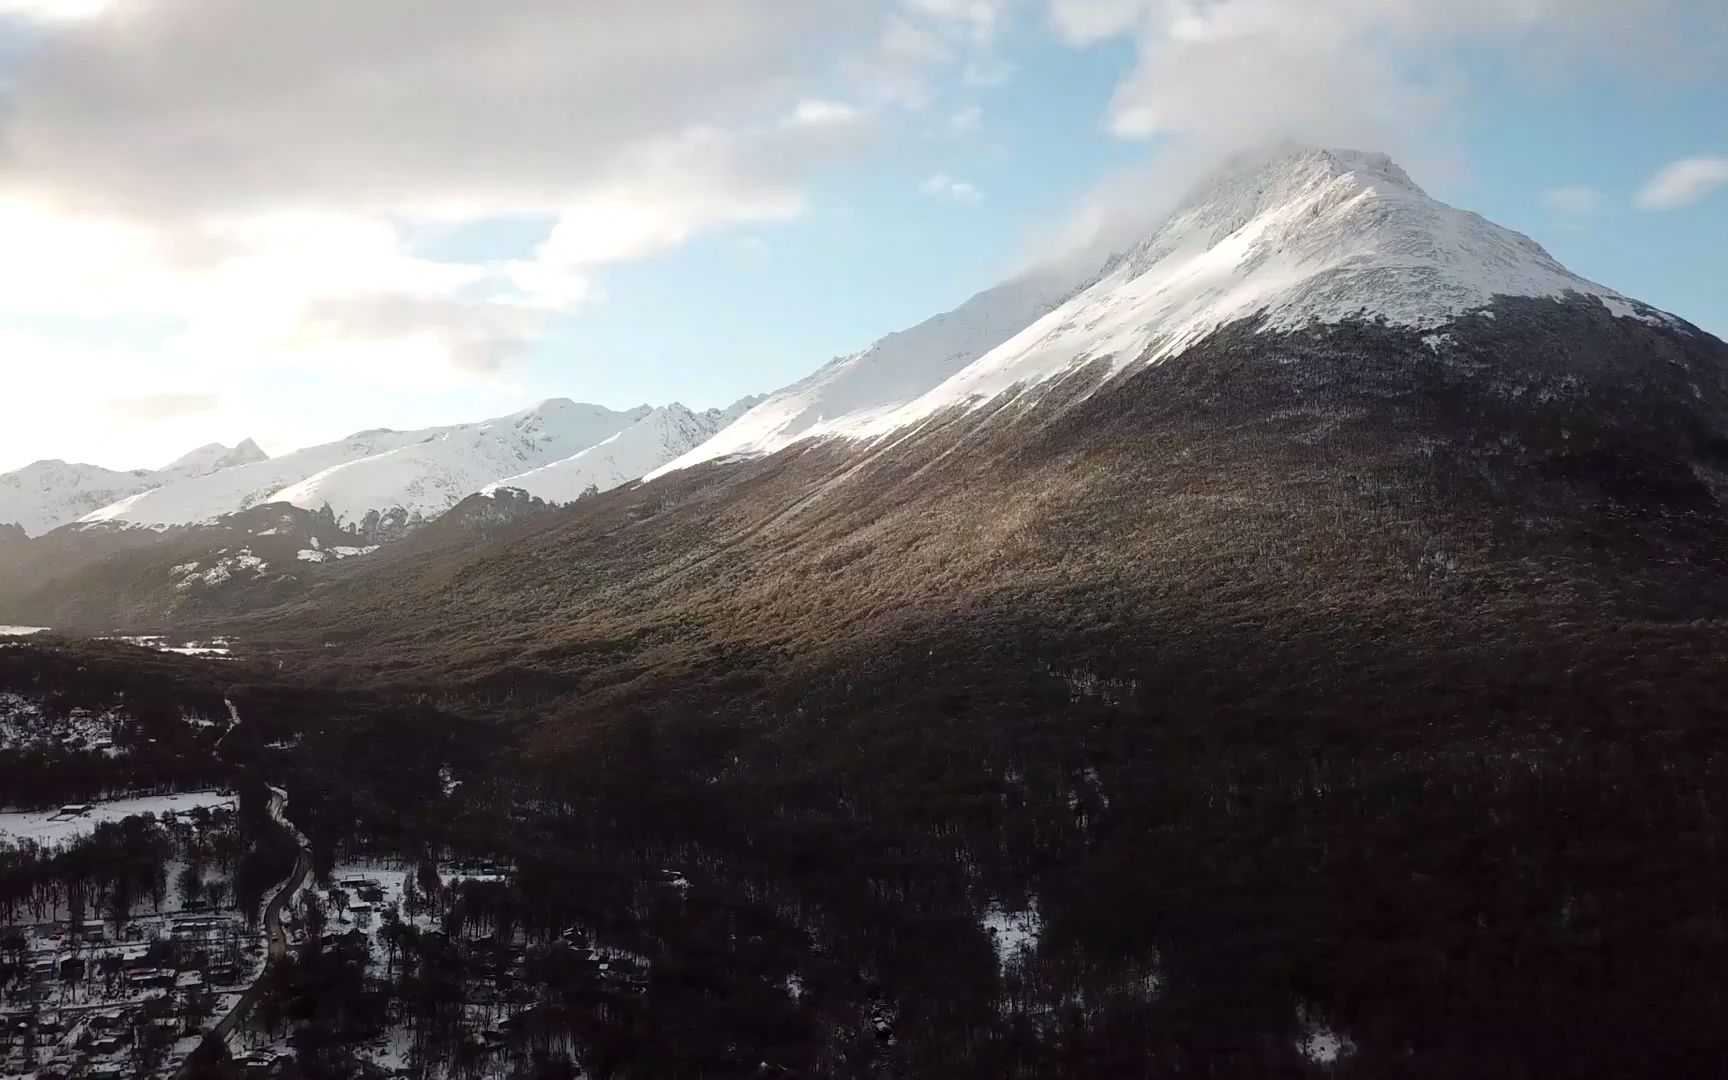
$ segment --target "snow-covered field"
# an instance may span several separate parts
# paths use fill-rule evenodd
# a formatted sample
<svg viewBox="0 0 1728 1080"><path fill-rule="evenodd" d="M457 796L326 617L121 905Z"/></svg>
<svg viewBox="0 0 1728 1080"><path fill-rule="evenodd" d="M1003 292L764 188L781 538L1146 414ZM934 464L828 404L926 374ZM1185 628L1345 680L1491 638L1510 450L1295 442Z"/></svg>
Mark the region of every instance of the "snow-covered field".
<svg viewBox="0 0 1728 1080"><path fill-rule="evenodd" d="M50 628L40 627L35 627L0 625L0 638L9 637L26 637L45 632Z"/></svg>
<svg viewBox="0 0 1728 1080"><path fill-rule="evenodd" d="M70 814L57 810L0 813L0 839L10 842L31 841L46 846L59 845L92 833L98 824L146 814L180 814L202 809L234 811L238 805L238 796L214 791L197 792L123 799L91 804L87 812Z"/></svg>

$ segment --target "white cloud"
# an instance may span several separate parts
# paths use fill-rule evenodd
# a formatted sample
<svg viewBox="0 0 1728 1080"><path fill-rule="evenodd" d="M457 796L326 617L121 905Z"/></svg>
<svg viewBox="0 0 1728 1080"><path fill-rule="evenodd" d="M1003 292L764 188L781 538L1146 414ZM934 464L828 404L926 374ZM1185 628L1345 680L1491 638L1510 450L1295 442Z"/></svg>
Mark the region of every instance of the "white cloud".
<svg viewBox="0 0 1728 1080"><path fill-rule="evenodd" d="M1592 61L1677 67L1675 57L1721 58L1728 11L1718 0L1652 0L1634 5L1617 0L1265 0L1048 0L1052 24L1072 44L1085 45L1116 38L1131 39L1138 51L1138 66L1118 87L1107 118L1108 129L1125 138L1181 135L1225 149L1285 137L1320 143L1360 143L1400 152L1444 142L1471 86L1474 71L1499 64L1508 77L1548 77L1588 65L1554 62L1581 56ZM1456 58L1467 50L1471 66Z"/></svg>
<svg viewBox="0 0 1728 1080"><path fill-rule="evenodd" d="M112 397L103 402L107 411L123 422L154 422L214 411L221 405L220 395L204 392L157 392L155 393Z"/></svg>
<svg viewBox="0 0 1728 1080"><path fill-rule="evenodd" d="M840 57L871 53L888 18L937 25L951 16L840 0L728 0L525 0L495 5L459 0L223 0L149 0L0 0L0 14L57 17L16 70L0 135L0 316L148 317L168 327L152 362L166 372L223 353L235 368L295 365L345 376L361 368L484 378L536 340L549 314L591 300L603 264L654 256L715 228L788 219L802 212L807 177L858 152L873 135L861 108L798 88L827 84ZM482 224L494 218L553 222L538 247L492 263L419 256L407 240L428 222Z"/></svg>
<svg viewBox="0 0 1728 1080"><path fill-rule="evenodd" d="M1541 197L1541 204L1550 212L1567 217L1582 218L1598 216L1606 209L1608 200L1601 191L1586 185L1567 185L1545 191Z"/></svg>
<svg viewBox="0 0 1728 1080"><path fill-rule="evenodd" d="M936 75L957 70L964 85L996 86L1006 81L1011 70L999 54L998 45L1012 11L1026 0L877 0L890 12L870 54L853 57L846 66L854 79L877 103L912 109L927 107L939 97Z"/></svg>
<svg viewBox="0 0 1728 1080"><path fill-rule="evenodd" d="M0 128L0 316L74 318L86 329L31 339L15 356L66 356L53 372L8 379L8 398L26 412L90 407L79 384L94 378L118 401L182 386L231 385L220 415L232 419L248 385L300 385L338 397L355 382L476 397L508 385L509 360L543 343L557 316L598 299L607 265L656 256L718 230L786 221L804 213L813 176L851 163L894 123L883 104L922 105L971 65L989 65L1011 0L519 0L498 4L451 0L0 0L0 17L35 21L10 57ZM545 223L542 235L481 256L441 254L426 237L484 234L495 221L519 237L522 223ZM0 431L0 452L44 438L17 422ZM111 354L76 347L81 339L127 342Z"/></svg>
<svg viewBox="0 0 1728 1080"><path fill-rule="evenodd" d="M1117 86L1101 123L1122 139L1146 140L1154 149L1146 164L1128 169L1084 195L1070 220L1042 239L1050 249L1105 254L1135 241L1179 193L1226 153L1289 140L1386 151L1425 178L1457 176L1463 162L1461 122L1486 71L1494 79L1543 82L1545 92L1586 72L1596 85L1606 67L1644 83L1717 77L1728 60L1728 5L1715 0L1436 0L1044 0L1050 26L1074 48L1127 42L1137 61Z"/></svg>
<svg viewBox="0 0 1728 1080"><path fill-rule="evenodd" d="M927 195L946 198L969 205L979 205L982 201L982 193L978 187L972 183L954 178L946 174L938 173L925 180L919 187Z"/></svg>
<svg viewBox="0 0 1728 1080"><path fill-rule="evenodd" d="M950 126L954 131L964 133L971 133L982 129L983 109L976 105L970 105L955 111L950 118Z"/></svg>
<svg viewBox="0 0 1728 1080"><path fill-rule="evenodd" d="M993 38L1007 10L1014 0L904 0L910 10L924 14L960 30L980 42L986 42Z"/></svg>
<svg viewBox="0 0 1728 1080"><path fill-rule="evenodd" d="M1636 198L1638 205L1646 210L1664 210L1673 209L1697 202L1728 183L1728 157L1705 155L1673 161L1657 171L1641 189Z"/></svg>
<svg viewBox="0 0 1728 1080"><path fill-rule="evenodd" d="M854 122L862 117L861 111L854 106L841 102L817 99L812 99L799 102L790 118L795 124L816 125L841 124Z"/></svg>
<svg viewBox="0 0 1728 1080"><path fill-rule="evenodd" d="M102 13L109 5L110 0L0 0L0 16L20 16L31 19L44 20L82 19L94 17Z"/></svg>

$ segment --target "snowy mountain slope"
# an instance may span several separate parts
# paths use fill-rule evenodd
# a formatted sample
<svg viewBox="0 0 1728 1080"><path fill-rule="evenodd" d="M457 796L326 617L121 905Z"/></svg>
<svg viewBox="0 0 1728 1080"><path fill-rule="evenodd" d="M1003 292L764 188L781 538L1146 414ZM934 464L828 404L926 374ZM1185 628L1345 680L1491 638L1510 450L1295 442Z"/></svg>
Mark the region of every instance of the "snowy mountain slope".
<svg viewBox="0 0 1728 1080"><path fill-rule="evenodd" d="M87 465L48 459L0 477L0 524L16 524L32 537L39 536L109 503L131 496L155 486L154 474L147 470L120 472Z"/></svg>
<svg viewBox="0 0 1728 1080"><path fill-rule="evenodd" d="M137 494L88 514L81 523L161 528L212 521L222 516L267 503L284 502L316 511L328 505L341 522L358 525L370 512L434 515L494 479L570 454L607 437L647 413L646 407L622 413L556 399L524 412L486 422L404 432L376 430Z"/></svg>
<svg viewBox="0 0 1728 1080"><path fill-rule="evenodd" d="M769 396L710 441L652 473L648 478L719 458L767 454L805 438L817 437L881 416L913 400L1054 308L1087 279L1068 267L1036 270L978 294L956 309L886 337L862 352L833 360L812 375Z"/></svg>
<svg viewBox="0 0 1728 1080"><path fill-rule="evenodd" d="M695 412L678 403L656 409L625 430L573 456L488 486L482 491L489 496L506 489L522 491L553 504L571 503L585 494L603 492L635 480L703 444L763 399L749 398L729 408Z"/></svg>
<svg viewBox="0 0 1728 1080"><path fill-rule="evenodd" d="M652 414L645 406L625 413L560 399L510 417L445 431L432 438L370 457L334 466L276 493L270 501L290 503L313 511L329 506L340 524L357 524L370 512L404 511L410 519L435 517L489 483L594 446Z"/></svg>
<svg viewBox="0 0 1728 1080"><path fill-rule="evenodd" d="M193 451L160 470L115 471L91 465L68 463L60 460L40 461L15 472L0 476L0 525L16 524L31 536L39 536L109 504L172 483L209 474L231 466L261 459L266 455L249 439L233 449L216 443Z"/></svg>
<svg viewBox="0 0 1728 1080"><path fill-rule="evenodd" d="M1611 314L1658 322L1670 317L1569 272L1531 239L1431 198L1386 156L1352 151L1286 147L1267 158L1239 160L1202 185L1163 225L1092 285L920 398L893 413L864 416L830 429L836 436L869 437L911 425L945 409L988 401L1014 388L1045 383L1098 359L1119 370L1135 362L1169 357L1229 322L1263 315L1262 330L1287 330L1355 318L1414 328L1439 328L1499 297L1588 297L1605 305Z"/></svg>

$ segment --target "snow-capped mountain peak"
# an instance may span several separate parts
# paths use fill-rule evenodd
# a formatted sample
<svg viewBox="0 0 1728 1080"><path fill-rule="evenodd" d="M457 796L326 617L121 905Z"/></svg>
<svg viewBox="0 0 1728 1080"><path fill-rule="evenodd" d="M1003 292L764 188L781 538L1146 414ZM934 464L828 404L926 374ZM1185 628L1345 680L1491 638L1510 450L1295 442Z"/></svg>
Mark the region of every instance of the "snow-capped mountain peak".
<svg viewBox="0 0 1728 1080"><path fill-rule="evenodd" d="M1569 272L1532 239L1434 199L1384 154L1285 146L1268 155L1238 159L1200 185L1159 228L1113 263L1104 276L903 409L834 428L835 436L873 437L934 415L1049 382L1092 362L1105 361L1111 370L1170 357L1229 323L1258 316L1261 331L1287 331L1354 318L1414 328L1441 327L1502 297L1591 297L1616 315L1659 321L1667 316Z"/></svg>
<svg viewBox="0 0 1728 1080"><path fill-rule="evenodd" d="M219 443L212 443L189 452L157 472L158 477L169 478L192 478L206 475L228 468L267 460L268 456L252 439L245 439L232 448Z"/></svg>
<svg viewBox="0 0 1728 1080"><path fill-rule="evenodd" d="M830 364L766 400L707 443L650 474L649 478L719 458L770 453L807 438L869 438L919 422L937 412L993 399L1012 389L1040 385L1098 360L1114 369L1172 356L1228 323L1259 315L1261 329L1282 331L1358 318L1412 327L1440 327L1501 297L1594 297L1616 315L1660 321L1662 314L1569 272L1532 239L1435 200L1386 154L1286 144L1233 159L1199 184L1155 231L1085 276L1054 268L1028 274L978 295L962 307Z"/></svg>

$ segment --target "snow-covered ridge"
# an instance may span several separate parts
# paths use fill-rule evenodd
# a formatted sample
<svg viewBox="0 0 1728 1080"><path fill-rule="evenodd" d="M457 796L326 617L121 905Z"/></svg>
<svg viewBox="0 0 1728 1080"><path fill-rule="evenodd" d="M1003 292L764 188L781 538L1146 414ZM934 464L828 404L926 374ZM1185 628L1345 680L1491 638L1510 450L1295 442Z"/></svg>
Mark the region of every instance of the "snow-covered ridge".
<svg viewBox="0 0 1728 1080"><path fill-rule="evenodd" d="M760 402L761 398L748 398L728 408L697 413L678 403L655 409L634 424L602 442L568 458L498 482L483 489L482 493L490 496L507 489L520 490L553 504L566 504L588 495L607 491L637 479L701 445Z"/></svg>
<svg viewBox="0 0 1728 1080"><path fill-rule="evenodd" d="M59 460L39 461L20 470L0 476L0 525L18 524L28 536L40 536L100 508L139 493L267 458L254 442L246 440L233 448L214 443L193 451L160 470L117 471L86 464L74 464Z"/></svg>
<svg viewBox="0 0 1728 1080"><path fill-rule="evenodd" d="M367 458L335 465L273 494L268 501L290 503L315 512L329 506L340 525L358 524L370 512L404 511L410 519L432 519L493 481L572 455L609 439L652 413L646 406L620 413L598 406L555 400L514 416L444 431L432 438Z"/></svg>
<svg viewBox="0 0 1728 1080"><path fill-rule="evenodd" d="M1077 268L1052 267L1030 272L977 295L959 307L902 332L892 333L861 352L833 360L808 377L769 396L706 443L649 474L648 478L725 457L765 455L804 439L844 432L851 426L879 418L912 401L1057 306L1086 280Z"/></svg>
<svg viewBox="0 0 1728 1080"><path fill-rule="evenodd" d="M211 522L225 515L272 503L290 503L316 513L328 507L340 525L358 525L370 514L399 514L406 520L435 517L489 482L568 456L613 435L648 414L646 406L622 412L556 399L516 414L484 422L404 432L377 430L137 494L84 516L82 523L162 528Z"/></svg>

